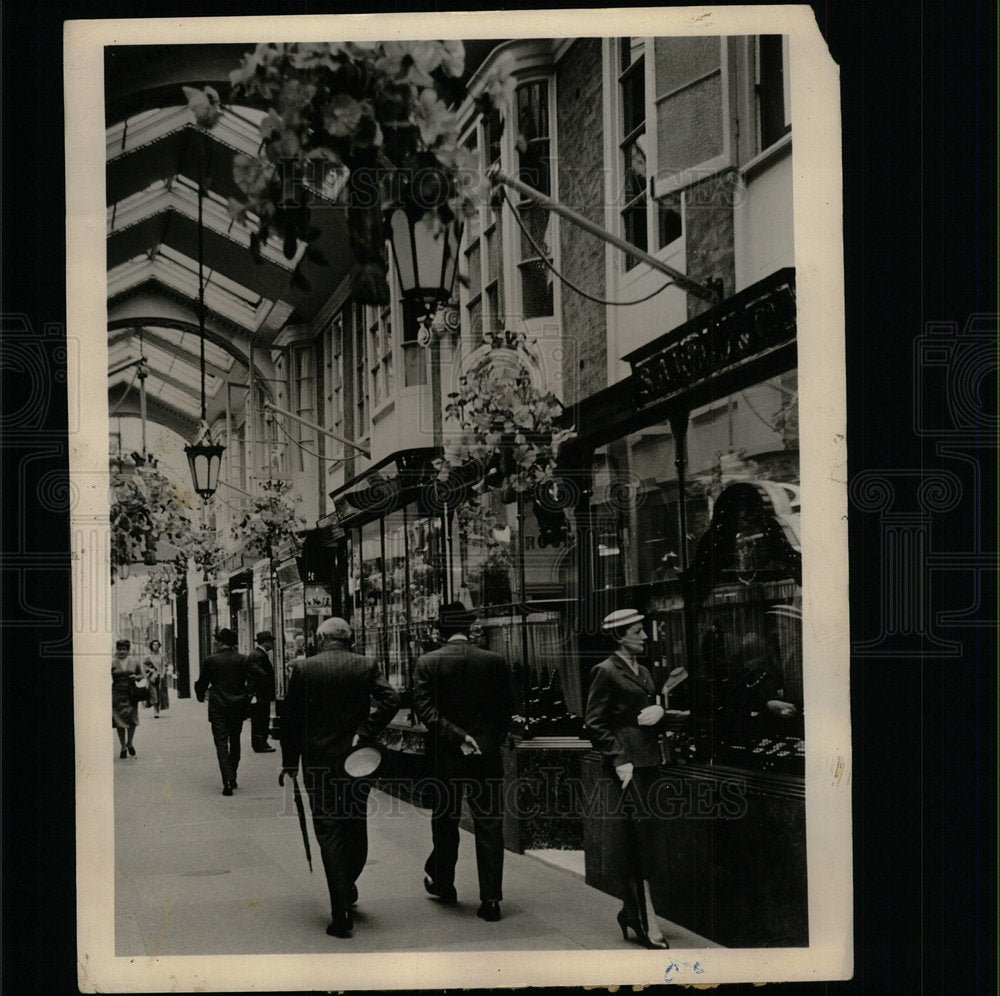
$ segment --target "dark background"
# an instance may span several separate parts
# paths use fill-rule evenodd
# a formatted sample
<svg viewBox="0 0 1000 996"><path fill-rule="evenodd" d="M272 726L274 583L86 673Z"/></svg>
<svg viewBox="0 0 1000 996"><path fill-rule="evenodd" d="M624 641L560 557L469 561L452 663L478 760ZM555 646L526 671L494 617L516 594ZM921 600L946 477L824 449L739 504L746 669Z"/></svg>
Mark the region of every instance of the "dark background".
<svg viewBox="0 0 1000 996"><path fill-rule="evenodd" d="M951 322L962 330L972 315L992 314L979 360L979 403L996 426L996 28L994 4L924 2L812 5L842 75L849 471L929 471L945 466L934 432L914 432L914 343L930 322ZM996 625L950 630L944 624L938 635L962 643L957 657L854 658L852 669L856 976L852 982L781 987L800 993L994 992L995 980ZM19 496L33 493L40 477L57 474L66 470L65 446L30 464L5 428L3 442L3 842L3 983L12 993L76 991L72 665L68 650L70 589L66 508L55 500L25 508ZM62 71L62 20L95 17L338 12L336 7L306 3L164 4L100 2L3 5L2 304L5 336L27 319L35 333L65 323ZM981 618L996 621L995 430L982 432L981 508L975 507L971 480L955 513L936 521L933 543L940 552L993 551L984 561ZM880 518L850 508L852 638L869 639L879 631L881 580ZM943 575L932 583L931 602L940 609L968 605L968 571L959 585ZM941 420L950 411L948 376L921 382L923 406ZM65 425L65 406L56 390L38 435L39 449ZM59 620L24 625L17 604L19 575L29 604L51 607ZM21 410L25 381L4 364L3 412ZM32 538L32 554L49 572L16 572L22 526ZM54 375L62 364L54 336L45 355ZM416 9L405 5L350 7L383 12Z"/></svg>

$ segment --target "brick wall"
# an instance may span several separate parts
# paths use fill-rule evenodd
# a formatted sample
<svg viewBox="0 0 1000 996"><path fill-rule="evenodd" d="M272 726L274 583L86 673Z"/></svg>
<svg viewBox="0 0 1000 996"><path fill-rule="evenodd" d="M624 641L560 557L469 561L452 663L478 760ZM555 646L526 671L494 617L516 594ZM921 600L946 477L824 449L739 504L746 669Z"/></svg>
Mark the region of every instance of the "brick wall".
<svg viewBox="0 0 1000 996"><path fill-rule="evenodd" d="M727 172L688 188L685 208L687 272L690 277L703 282L716 278L723 280L723 297L727 298L735 293L734 218L734 201L737 188L735 173ZM688 317L692 318L708 308L709 304L690 294L688 298Z"/></svg>
<svg viewBox="0 0 1000 996"><path fill-rule="evenodd" d="M599 39L584 38L576 41L559 63L557 83L557 122L559 199L574 210L604 227L604 195L601 43ZM607 331L605 307L585 299L565 286L562 290L562 325L565 342L563 369L564 403L570 404L607 386ZM606 297L604 243L565 221L560 221L561 270L569 280L598 297Z"/></svg>

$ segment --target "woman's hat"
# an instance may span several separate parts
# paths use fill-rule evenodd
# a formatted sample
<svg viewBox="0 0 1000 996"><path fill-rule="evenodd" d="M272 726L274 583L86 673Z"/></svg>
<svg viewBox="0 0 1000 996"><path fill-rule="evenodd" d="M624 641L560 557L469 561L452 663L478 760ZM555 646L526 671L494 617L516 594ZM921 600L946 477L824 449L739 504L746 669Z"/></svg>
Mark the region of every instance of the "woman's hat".
<svg viewBox="0 0 1000 996"><path fill-rule="evenodd" d="M602 622L601 628L604 632L613 631L626 628L636 623L644 620L645 616L632 609L621 609L613 612L606 616Z"/></svg>

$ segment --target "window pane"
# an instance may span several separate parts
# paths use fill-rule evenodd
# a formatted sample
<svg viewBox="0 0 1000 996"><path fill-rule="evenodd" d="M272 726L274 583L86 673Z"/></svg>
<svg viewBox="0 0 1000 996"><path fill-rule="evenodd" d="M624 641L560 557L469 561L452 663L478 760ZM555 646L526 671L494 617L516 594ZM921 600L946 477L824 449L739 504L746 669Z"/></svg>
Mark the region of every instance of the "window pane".
<svg viewBox="0 0 1000 996"><path fill-rule="evenodd" d="M540 259L520 264L524 318L542 317L554 314L554 300L552 274L546 265Z"/></svg>
<svg viewBox="0 0 1000 996"><path fill-rule="evenodd" d="M622 94L622 108L623 134L628 134L642 125L645 119L645 85L643 64L641 59L637 64L621 82Z"/></svg>
<svg viewBox="0 0 1000 996"><path fill-rule="evenodd" d="M644 196L623 212L624 231L626 240L645 252L647 248L647 239L646 204ZM629 256L626 262L626 270L636 266L638 261L635 257Z"/></svg>
<svg viewBox="0 0 1000 996"><path fill-rule="evenodd" d="M468 305L467 309L469 329L474 340L478 340L482 337L483 331L482 301L480 299Z"/></svg>
<svg viewBox="0 0 1000 996"><path fill-rule="evenodd" d="M481 285L481 253L480 244L477 243L474 247L469 250L466 255L467 261L467 268L469 283L469 292L470 296L475 297L480 293Z"/></svg>
<svg viewBox="0 0 1000 996"><path fill-rule="evenodd" d="M759 37L759 72L758 99L760 126L761 149L766 148L775 142L791 128L785 118L784 79L782 44L782 35L765 35Z"/></svg>
<svg viewBox="0 0 1000 996"><path fill-rule="evenodd" d="M503 124L499 110L494 110L484 119L484 131L488 164L499 161L501 154L501 139Z"/></svg>
<svg viewBox="0 0 1000 996"><path fill-rule="evenodd" d="M546 257L551 258L550 231L551 213L546 209L536 205L519 208L519 215L522 225ZM539 252L530 242L524 231L519 229L521 245L521 259L538 256Z"/></svg>
<svg viewBox="0 0 1000 996"><path fill-rule="evenodd" d="M635 62L643 57L644 49L644 41L642 38L630 37L622 37L619 43L619 52L620 66L621 70L625 70Z"/></svg>
<svg viewBox="0 0 1000 996"><path fill-rule="evenodd" d="M624 198L627 202L645 193L647 173L645 152L641 141L635 141L626 146L623 150L624 168Z"/></svg>
<svg viewBox="0 0 1000 996"><path fill-rule="evenodd" d="M658 245L661 249L671 244L680 238L682 234L682 220L680 206L680 193L669 196L660 200L657 205L658 235Z"/></svg>

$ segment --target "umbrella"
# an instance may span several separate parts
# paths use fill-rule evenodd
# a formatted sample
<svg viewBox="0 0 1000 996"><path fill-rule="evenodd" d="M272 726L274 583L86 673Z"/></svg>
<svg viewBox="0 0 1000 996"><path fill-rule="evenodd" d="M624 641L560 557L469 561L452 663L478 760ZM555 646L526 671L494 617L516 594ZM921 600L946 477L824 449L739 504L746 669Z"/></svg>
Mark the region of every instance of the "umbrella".
<svg viewBox="0 0 1000 996"><path fill-rule="evenodd" d="M304 804L295 773L290 773L293 785L293 790L298 818L310 871L312 873L311 849L308 834ZM283 770L279 776L279 785L283 786L285 773Z"/></svg>

